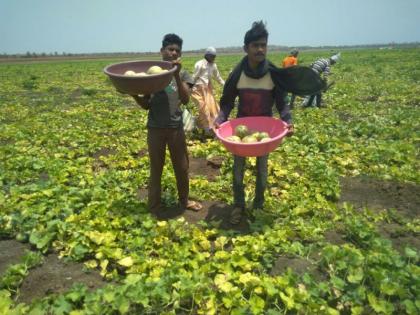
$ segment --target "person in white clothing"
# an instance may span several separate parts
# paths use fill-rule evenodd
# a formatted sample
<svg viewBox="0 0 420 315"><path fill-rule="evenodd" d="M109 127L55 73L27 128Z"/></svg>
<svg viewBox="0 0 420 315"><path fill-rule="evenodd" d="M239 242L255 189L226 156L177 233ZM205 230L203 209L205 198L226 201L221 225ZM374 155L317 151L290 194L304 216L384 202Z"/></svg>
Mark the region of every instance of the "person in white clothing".
<svg viewBox="0 0 420 315"><path fill-rule="evenodd" d="M213 47L208 47L205 52L203 59L195 63L193 78L195 84L193 88L191 96L195 104L197 105L199 114L197 121L197 126L204 130L205 135L210 135L213 127L213 123L216 117L218 116L220 109L219 105L214 96L212 80L213 78L219 82L223 86L225 82L222 78L215 62L216 56L216 49Z"/></svg>

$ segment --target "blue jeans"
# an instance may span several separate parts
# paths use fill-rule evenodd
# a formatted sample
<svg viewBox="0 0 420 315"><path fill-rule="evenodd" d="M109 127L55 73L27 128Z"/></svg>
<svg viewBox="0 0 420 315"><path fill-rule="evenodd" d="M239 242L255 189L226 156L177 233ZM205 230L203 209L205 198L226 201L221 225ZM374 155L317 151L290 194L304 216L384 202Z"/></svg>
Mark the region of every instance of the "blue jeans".
<svg viewBox="0 0 420 315"><path fill-rule="evenodd" d="M243 180L244 179L245 165L246 158L234 155L233 174L234 207L238 207L245 208L245 196ZM267 184L268 155L260 157L257 157L257 169L256 184L255 197L253 203L253 208L262 208L264 203L264 192L266 188Z"/></svg>

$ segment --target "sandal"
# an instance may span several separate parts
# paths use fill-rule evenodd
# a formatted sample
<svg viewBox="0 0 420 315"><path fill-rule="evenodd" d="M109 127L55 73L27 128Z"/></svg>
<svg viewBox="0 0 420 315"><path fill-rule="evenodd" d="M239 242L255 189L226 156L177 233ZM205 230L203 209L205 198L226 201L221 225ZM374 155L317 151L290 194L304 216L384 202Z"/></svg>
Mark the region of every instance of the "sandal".
<svg viewBox="0 0 420 315"><path fill-rule="evenodd" d="M200 211L203 207L200 203L192 200L190 200L187 202L186 209L189 210L196 211Z"/></svg>
<svg viewBox="0 0 420 315"><path fill-rule="evenodd" d="M232 225L236 225L240 223L242 218L242 212L243 212L242 208L238 207L236 207L232 210L230 218L230 222Z"/></svg>

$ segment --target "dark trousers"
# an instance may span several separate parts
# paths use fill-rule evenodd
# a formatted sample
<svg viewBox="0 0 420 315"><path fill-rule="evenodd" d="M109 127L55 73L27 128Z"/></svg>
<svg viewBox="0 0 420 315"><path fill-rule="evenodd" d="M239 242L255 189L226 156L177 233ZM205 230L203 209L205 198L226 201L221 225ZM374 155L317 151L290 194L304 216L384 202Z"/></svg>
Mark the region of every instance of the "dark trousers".
<svg viewBox="0 0 420 315"><path fill-rule="evenodd" d="M312 104L315 98L316 98L316 105L317 107L321 107L322 95L323 94L319 93L317 94L311 95L307 104L306 107L308 107L312 106Z"/></svg>
<svg viewBox="0 0 420 315"><path fill-rule="evenodd" d="M245 196L243 180L244 178L245 166L246 158L237 156L234 155L233 174L234 207L238 207L245 208ZM253 203L253 208L262 208L264 203L264 192L266 188L267 182L268 155L260 157L257 157L257 169L256 184L255 197Z"/></svg>
<svg viewBox="0 0 420 315"><path fill-rule="evenodd" d="M184 130L181 128L148 128L148 133L147 137L150 165L150 173L148 191L148 202L149 210L154 211L158 210L161 205L161 178L165 161L166 145L168 147L176 179L179 202L181 206L186 206L188 200L189 190L189 179L188 175L189 161Z"/></svg>
<svg viewBox="0 0 420 315"><path fill-rule="evenodd" d="M291 110L292 109L294 108L294 103L296 96L295 94L292 94L290 98L289 106Z"/></svg>

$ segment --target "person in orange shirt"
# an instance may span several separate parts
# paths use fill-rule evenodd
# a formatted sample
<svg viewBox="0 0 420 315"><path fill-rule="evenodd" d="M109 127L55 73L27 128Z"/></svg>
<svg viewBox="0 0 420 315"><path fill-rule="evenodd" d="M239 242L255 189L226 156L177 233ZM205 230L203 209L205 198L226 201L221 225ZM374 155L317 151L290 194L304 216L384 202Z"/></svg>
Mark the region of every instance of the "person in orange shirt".
<svg viewBox="0 0 420 315"><path fill-rule="evenodd" d="M298 64L298 60L297 57L299 53L298 50L292 50L288 56L283 59L282 64L283 68L288 68L286 67L294 66Z"/></svg>
<svg viewBox="0 0 420 315"><path fill-rule="evenodd" d="M299 51L295 49L293 50L292 50L288 56L283 59L282 64L283 68L292 67L290 66L295 66L298 64L298 60L297 57L299 53ZM290 98L290 99L289 105L290 109L293 109L293 105L295 100L295 96L293 93ZM285 97L288 98L288 96Z"/></svg>

